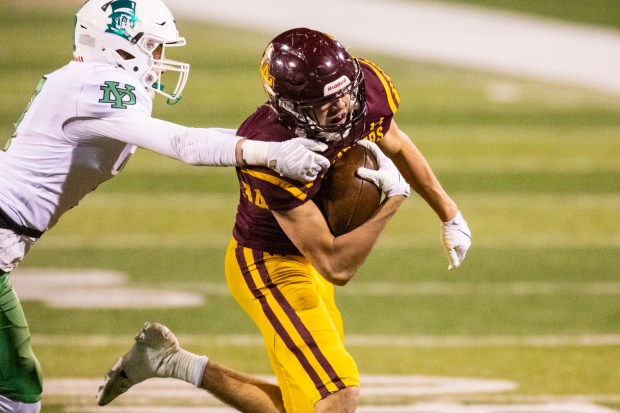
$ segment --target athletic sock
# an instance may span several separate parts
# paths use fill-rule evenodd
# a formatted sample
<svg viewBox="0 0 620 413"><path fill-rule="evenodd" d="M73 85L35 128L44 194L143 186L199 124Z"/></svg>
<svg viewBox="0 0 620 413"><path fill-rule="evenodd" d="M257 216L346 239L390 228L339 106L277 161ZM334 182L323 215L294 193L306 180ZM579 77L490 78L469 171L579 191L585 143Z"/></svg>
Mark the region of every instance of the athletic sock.
<svg viewBox="0 0 620 413"><path fill-rule="evenodd" d="M171 377L179 379L195 385L197 387L201 388L203 374L208 362L208 357L204 356L199 356L183 349L180 350L170 355L168 360L164 359L163 368L163 377Z"/></svg>

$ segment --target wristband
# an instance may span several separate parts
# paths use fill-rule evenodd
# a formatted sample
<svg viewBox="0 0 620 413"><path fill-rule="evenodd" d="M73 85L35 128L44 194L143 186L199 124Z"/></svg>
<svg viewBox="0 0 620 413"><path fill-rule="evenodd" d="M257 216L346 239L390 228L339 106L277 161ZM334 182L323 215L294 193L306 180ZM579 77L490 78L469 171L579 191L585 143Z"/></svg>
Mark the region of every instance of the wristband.
<svg viewBox="0 0 620 413"><path fill-rule="evenodd" d="M443 222L444 225L455 225L464 222L464 219L460 211L461 210L458 210L455 216L451 220Z"/></svg>
<svg viewBox="0 0 620 413"><path fill-rule="evenodd" d="M266 166L267 164L269 142L246 140L241 144L242 158L246 165L253 165Z"/></svg>

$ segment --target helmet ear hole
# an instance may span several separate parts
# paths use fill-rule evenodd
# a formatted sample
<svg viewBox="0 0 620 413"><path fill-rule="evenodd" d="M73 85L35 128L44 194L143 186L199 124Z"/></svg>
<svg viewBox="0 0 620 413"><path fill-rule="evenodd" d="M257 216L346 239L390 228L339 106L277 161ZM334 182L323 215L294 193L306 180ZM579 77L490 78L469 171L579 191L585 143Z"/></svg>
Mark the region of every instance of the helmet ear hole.
<svg viewBox="0 0 620 413"><path fill-rule="evenodd" d="M157 81L157 77L155 74L151 73L147 73L146 77L145 75L145 80L148 84L152 84L156 82Z"/></svg>
<svg viewBox="0 0 620 413"><path fill-rule="evenodd" d="M116 52L118 54L125 60L130 60L135 59L135 56L128 52L122 49L117 49Z"/></svg>

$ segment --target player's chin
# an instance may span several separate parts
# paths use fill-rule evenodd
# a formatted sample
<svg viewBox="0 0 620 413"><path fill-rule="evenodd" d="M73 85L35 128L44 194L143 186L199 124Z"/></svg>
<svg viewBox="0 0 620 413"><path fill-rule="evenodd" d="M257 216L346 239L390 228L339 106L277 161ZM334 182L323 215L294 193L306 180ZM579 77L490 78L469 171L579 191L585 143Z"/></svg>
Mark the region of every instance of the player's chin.
<svg viewBox="0 0 620 413"><path fill-rule="evenodd" d="M330 118L327 124L330 126L336 126L344 124L346 120L346 113L344 113Z"/></svg>

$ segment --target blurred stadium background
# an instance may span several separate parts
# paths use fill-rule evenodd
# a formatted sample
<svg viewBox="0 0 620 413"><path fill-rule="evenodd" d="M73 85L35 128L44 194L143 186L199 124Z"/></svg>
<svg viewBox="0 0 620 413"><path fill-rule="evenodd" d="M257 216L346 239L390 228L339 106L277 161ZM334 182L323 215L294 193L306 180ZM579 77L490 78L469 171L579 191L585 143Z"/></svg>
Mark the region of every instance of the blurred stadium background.
<svg viewBox="0 0 620 413"><path fill-rule="evenodd" d="M356 280L337 292L351 349L364 376L362 412L479 413L608 413L620 411L620 94L579 86L386 55L348 40L353 54L375 60L390 74L402 98L397 120L427 156L445 187L459 203L472 228L474 244L462 268L450 273L440 247L437 217L415 196L399 213ZM257 331L228 295L223 277L223 256L233 222L238 192L233 170L192 167L140 150L119 177L103 185L42 238L11 279L25 307L46 380L43 412L224 412L220 404L190 387L158 382L134 389L110 407L96 408L94 399L100 379L118 356L125 352L144 320L157 320L170 326L187 348L250 373L271 374ZM235 127L264 100L258 77L258 61L264 47L276 32L176 17L188 45L170 57L193 64L184 102L170 108L158 100L154 116L188 125ZM80 1L4 1L0 4L1 132L8 139L40 76L66 63L71 57L73 17ZM620 11L615 0L544 2L533 0L472 0L431 5L457 4L582 25L584 32L604 32L615 38L620 35ZM366 22L349 21L343 11L342 33L352 24L390 24L387 16Z"/></svg>

